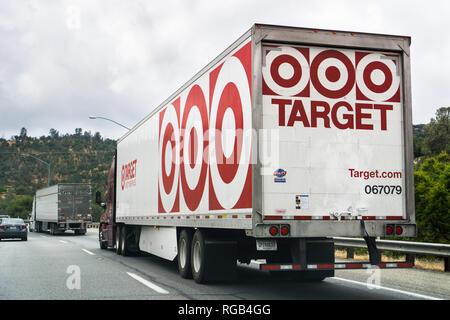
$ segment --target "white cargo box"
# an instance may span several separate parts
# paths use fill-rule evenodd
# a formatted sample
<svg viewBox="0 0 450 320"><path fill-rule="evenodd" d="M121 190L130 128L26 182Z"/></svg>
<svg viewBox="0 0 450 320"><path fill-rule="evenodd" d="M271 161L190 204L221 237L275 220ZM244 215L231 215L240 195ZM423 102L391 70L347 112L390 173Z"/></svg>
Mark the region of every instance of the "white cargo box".
<svg viewBox="0 0 450 320"><path fill-rule="evenodd" d="M376 220L370 223L389 220L414 223L414 206L409 47L409 37L256 25L119 140L117 147L116 221L130 224L235 228L248 230L248 235L259 235L258 227L266 221L290 221L297 224L291 231L301 236L360 235L359 223L338 226L334 223L350 220ZM320 220L322 224L333 223L331 227L315 228ZM374 227L373 232L382 233L382 228Z"/></svg>

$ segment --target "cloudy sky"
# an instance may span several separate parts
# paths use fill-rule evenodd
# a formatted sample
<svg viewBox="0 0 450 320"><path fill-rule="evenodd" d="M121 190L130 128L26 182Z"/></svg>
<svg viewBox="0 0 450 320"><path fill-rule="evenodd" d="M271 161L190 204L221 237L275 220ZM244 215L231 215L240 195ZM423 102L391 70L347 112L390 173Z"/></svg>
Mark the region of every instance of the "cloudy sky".
<svg viewBox="0 0 450 320"><path fill-rule="evenodd" d="M262 23L314 28L405 35L411 36L413 123L428 123L438 107L450 106L450 0L413 1L365 1L325 0L321 1L211 0L128 0L1 0L0 11L0 136L7 139L19 133L24 126L30 136L48 135L49 129L54 128L61 133L73 133L76 127L94 133L99 130L103 136L116 139L125 133L125 129L104 120L88 120L89 115L108 117L130 127L137 123L255 23Z"/></svg>

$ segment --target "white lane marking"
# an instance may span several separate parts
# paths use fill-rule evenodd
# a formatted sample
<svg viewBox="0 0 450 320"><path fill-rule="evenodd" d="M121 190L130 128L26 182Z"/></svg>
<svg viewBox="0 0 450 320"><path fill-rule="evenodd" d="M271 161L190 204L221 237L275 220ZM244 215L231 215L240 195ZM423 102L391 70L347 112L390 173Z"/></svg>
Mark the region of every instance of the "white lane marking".
<svg viewBox="0 0 450 320"><path fill-rule="evenodd" d="M62 240L58 240L62 243L68 244L67 243L69 242Z"/></svg>
<svg viewBox="0 0 450 320"><path fill-rule="evenodd" d="M402 290L396 289L380 286L374 286L374 288L379 289L381 289L394 292L408 295L413 296L419 298L433 300L442 300L444 299L429 296L415 293ZM365 286L367 287L367 283L347 279L338 277L334 277L330 279L334 279L338 280L352 283Z"/></svg>
<svg viewBox="0 0 450 320"><path fill-rule="evenodd" d="M164 294L169 294L169 292L160 287L145 279L133 273L127 272L127 274L136 280L140 282L146 286L159 293Z"/></svg>
<svg viewBox="0 0 450 320"><path fill-rule="evenodd" d="M88 250L84 249L83 249L82 250L90 255L96 255Z"/></svg>

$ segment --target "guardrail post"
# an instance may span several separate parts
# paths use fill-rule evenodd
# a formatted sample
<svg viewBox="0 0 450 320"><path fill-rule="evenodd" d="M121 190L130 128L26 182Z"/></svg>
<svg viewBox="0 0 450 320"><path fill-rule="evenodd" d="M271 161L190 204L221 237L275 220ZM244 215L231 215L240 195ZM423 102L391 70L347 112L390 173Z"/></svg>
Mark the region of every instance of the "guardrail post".
<svg viewBox="0 0 450 320"><path fill-rule="evenodd" d="M450 257L445 257L444 260L444 271L446 272L450 272Z"/></svg>
<svg viewBox="0 0 450 320"><path fill-rule="evenodd" d="M411 263L413 267L415 264L415 254L409 253L407 253L406 256L405 260L410 263Z"/></svg>
<svg viewBox="0 0 450 320"><path fill-rule="evenodd" d="M353 259L354 257L354 248L352 248L348 247L346 250L346 258L349 259Z"/></svg>

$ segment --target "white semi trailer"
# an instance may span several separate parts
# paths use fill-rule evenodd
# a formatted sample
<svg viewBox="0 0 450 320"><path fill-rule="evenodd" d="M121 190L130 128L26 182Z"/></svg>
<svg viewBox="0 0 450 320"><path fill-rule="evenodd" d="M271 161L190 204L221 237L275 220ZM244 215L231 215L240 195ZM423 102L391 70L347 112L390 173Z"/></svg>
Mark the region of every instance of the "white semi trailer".
<svg viewBox="0 0 450 320"><path fill-rule="evenodd" d="M288 271L310 279L321 279L334 275L334 268L364 268L371 264L380 267L411 267L409 263L382 264L376 246L375 237L393 236L416 237L414 201L410 66L410 37L327 30L319 30L256 24L254 26L135 126L119 140L108 180L106 208L99 231L101 248L115 247L118 254L126 255L141 250L171 260L177 258L180 275L204 282L233 277L237 261L248 263L253 259L263 259L260 268L274 272ZM333 236L365 237L370 255L370 263L335 263Z"/></svg>
<svg viewBox="0 0 450 320"><path fill-rule="evenodd" d="M50 187L38 190L34 198L30 220L30 231L34 231L38 232L49 231L52 235L58 232L64 232L68 230L72 230L77 234L85 234L88 223L92 222L91 203L91 188L90 184L82 183L61 183Z"/></svg>

